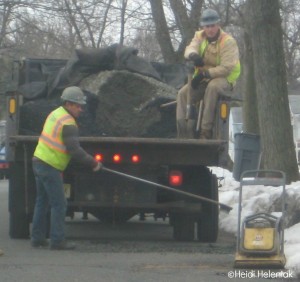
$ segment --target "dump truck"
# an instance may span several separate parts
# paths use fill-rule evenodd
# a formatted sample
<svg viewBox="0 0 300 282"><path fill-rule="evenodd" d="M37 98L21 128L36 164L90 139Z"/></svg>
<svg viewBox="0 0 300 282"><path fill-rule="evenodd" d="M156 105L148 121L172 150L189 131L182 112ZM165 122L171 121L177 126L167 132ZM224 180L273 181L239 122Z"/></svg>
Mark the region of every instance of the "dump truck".
<svg viewBox="0 0 300 282"><path fill-rule="evenodd" d="M82 147L90 154L103 163L105 167L183 191L218 201L218 180L209 167L215 166L222 167L227 166L228 156L228 133L229 99L221 95L218 104L212 140L165 138L149 138L102 136L79 136ZM65 194L68 204L66 216L72 218L76 212L93 215L102 222L116 224L125 222L137 215L154 214L155 218L168 218L170 224L173 228L173 239L181 241L188 241L197 240L201 242L216 242L218 234L219 205L170 192L136 181L102 171L95 173L72 161L63 174ZM15 61L12 76L16 86L6 93L7 100L6 137L6 153L10 171L9 188L9 234L11 238L30 238L30 225L33 215L36 191L34 175L32 169L32 157L39 138L39 133L32 134L20 129L22 121L22 106L33 102L18 86L32 83L30 74L43 65L53 69L61 68L66 64L66 60L26 59ZM44 113L40 120L42 125L48 113ZM32 119L40 118L35 115Z"/></svg>

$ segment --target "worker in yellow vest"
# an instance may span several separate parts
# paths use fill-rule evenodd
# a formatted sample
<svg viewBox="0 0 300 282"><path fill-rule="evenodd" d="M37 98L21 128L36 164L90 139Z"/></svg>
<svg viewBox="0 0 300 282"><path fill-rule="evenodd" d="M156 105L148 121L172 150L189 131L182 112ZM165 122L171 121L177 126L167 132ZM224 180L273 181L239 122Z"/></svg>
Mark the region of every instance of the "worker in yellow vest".
<svg viewBox="0 0 300 282"><path fill-rule="evenodd" d="M225 91L230 90L234 87L236 81L240 74L240 69L239 52L237 44L234 38L220 28L220 18L217 12L212 9L207 9L203 11L200 23L203 29L195 32L194 37L185 50L184 57L194 63L194 69L193 73L189 78L188 83L180 89L177 98L177 107L176 114L178 138L194 138L194 132L197 118L195 106L199 101L203 99L203 115L201 124L200 139L211 139L217 102L219 95Z"/></svg>
<svg viewBox="0 0 300 282"><path fill-rule="evenodd" d="M103 165L99 162L95 161L93 157L83 150L78 141L78 128L75 119L79 117L80 113L83 111L82 106L86 104L86 98L80 88L73 86L65 89L62 94L61 99L63 104L49 114L46 120L36 148L33 157L33 170L36 181L37 194L32 224L31 245L34 247L47 247L49 244L46 238L46 221L48 207L51 207L50 228L50 249L57 250L67 250L74 249L76 246L70 243L65 240L65 224L66 202L63 186L63 180L62 173L66 168L72 158L78 161L96 171L100 170Z"/></svg>

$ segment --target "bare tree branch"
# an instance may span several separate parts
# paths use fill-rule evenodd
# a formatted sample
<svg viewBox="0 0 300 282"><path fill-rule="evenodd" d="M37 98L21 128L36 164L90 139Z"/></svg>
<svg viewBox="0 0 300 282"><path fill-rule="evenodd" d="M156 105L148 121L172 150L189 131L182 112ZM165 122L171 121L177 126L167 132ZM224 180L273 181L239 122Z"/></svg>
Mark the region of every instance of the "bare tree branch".
<svg viewBox="0 0 300 282"><path fill-rule="evenodd" d="M70 21L75 30L82 47L84 47L86 46L85 42L82 37L81 34L80 30L78 26L74 16L73 13L73 12L69 4L68 0L64 0L65 6L66 6L66 10L69 16Z"/></svg>
<svg viewBox="0 0 300 282"><path fill-rule="evenodd" d="M76 0L72 0L72 2L76 10L76 11L80 16L85 24L86 28L87 28L88 32L92 45L92 47L96 48L96 43L94 39L93 32L91 28L91 24L90 23L86 18L86 17L83 13L81 9L77 4L77 2ZM83 46L85 46L84 44Z"/></svg>

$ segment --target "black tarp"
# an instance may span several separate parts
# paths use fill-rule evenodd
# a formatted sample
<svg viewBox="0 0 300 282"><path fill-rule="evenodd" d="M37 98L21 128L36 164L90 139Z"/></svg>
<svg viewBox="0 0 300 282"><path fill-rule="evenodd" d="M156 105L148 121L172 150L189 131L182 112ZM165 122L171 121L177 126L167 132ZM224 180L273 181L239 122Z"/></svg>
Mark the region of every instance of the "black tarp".
<svg viewBox="0 0 300 282"><path fill-rule="evenodd" d="M160 109L159 104L177 99L175 93L185 82L188 70L184 64L169 65L155 62L150 62L138 56L138 49L115 44L106 48L94 49L77 49L69 60L47 60L42 59L27 61L26 65L21 73L21 84L18 90L24 95L25 103L21 110L20 125L23 134L38 134L48 113L60 104L59 98L64 88L75 84L80 86L81 82L100 73L116 71L127 71L128 75L124 75L117 85L118 76L114 77L96 93L86 88L88 98L86 110L79 120L81 135L98 135L121 136L120 131L128 137L134 131L125 129L128 125L124 120L116 118L116 128L110 128L114 122L114 115L106 110L106 114L112 116L103 122L100 117L101 102L112 99L111 103L121 105L125 95L129 95L128 101L124 100L128 106L128 117L132 123L144 128L136 129L135 136L162 137L175 137L175 107ZM130 105L135 103L134 95L141 95L140 104L135 104L135 108L147 108L139 115L133 112ZM153 79L144 86L137 76L130 76L130 72ZM153 122L140 123L142 115ZM171 86L172 96L163 89ZM161 83L158 89L159 95L154 95L157 88L156 82ZM98 126L90 126L99 118ZM123 92L123 96L109 93ZM126 108L122 107L122 113L126 112ZM134 94L130 96L130 88Z"/></svg>

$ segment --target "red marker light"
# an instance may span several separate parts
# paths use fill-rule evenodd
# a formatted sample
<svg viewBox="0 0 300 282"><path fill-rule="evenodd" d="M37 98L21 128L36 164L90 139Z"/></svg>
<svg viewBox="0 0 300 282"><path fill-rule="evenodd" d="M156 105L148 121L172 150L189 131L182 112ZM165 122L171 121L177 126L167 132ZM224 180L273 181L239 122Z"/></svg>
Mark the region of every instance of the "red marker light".
<svg viewBox="0 0 300 282"><path fill-rule="evenodd" d="M182 173L181 171L171 171L169 175L169 182L171 186L180 186L182 183L183 178Z"/></svg>
<svg viewBox="0 0 300 282"><path fill-rule="evenodd" d="M131 159L133 163L139 163L140 161L140 156L135 154L136 155L132 155Z"/></svg>
<svg viewBox="0 0 300 282"><path fill-rule="evenodd" d="M120 154L114 154L113 157L113 162L118 163L119 163L123 160L122 159Z"/></svg>
<svg viewBox="0 0 300 282"><path fill-rule="evenodd" d="M99 162L103 161L103 155L101 154L96 154L94 157L95 160Z"/></svg>

